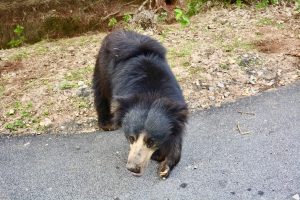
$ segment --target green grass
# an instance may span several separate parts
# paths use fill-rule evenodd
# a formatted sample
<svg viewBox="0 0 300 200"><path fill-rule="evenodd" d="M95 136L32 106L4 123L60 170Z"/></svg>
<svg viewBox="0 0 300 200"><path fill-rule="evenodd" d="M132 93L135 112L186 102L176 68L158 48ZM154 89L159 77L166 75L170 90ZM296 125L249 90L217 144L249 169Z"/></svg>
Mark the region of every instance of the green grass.
<svg viewBox="0 0 300 200"><path fill-rule="evenodd" d="M73 106L80 109L87 109L91 107L91 105L88 99L83 98L79 97L74 97L73 100Z"/></svg>
<svg viewBox="0 0 300 200"><path fill-rule="evenodd" d="M16 131L21 128L24 128L26 126L25 122L20 119L19 119L15 120L15 121L11 123L7 123L5 126L5 128L11 131Z"/></svg>
<svg viewBox="0 0 300 200"><path fill-rule="evenodd" d="M264 18L259 19L257 23L257 26L263 27L264 26L274 26L279 29L283 29L284 28L284 24L281 22L277 22L272 19L267 17L262 17Z"/></svg>
<svg viewBox="0 0 300 200"><path fill-rule="evenodd" d="M224 70L229 70L230 66L230 65L225 63L221 63L220 62L219 67Z"/></svg>
<svg viewBox="0 0 300 200"><path fill-rule="evenodd" d="M87 66L83 68L79 68L74 70L70 72L65 75L65 79L69 81L73 81L86 80L87 76L91 74L93 71L93 66Z"/></svg>
<svg viewBox="0 0 300 200"><path fill-rule="evenodd" d="M5 90L4 84L3 86L1 82L0 84L0 96L1 98L4 94Z"/></svg>
<svg viewBox="0 0 300 200"><path fill-rule="evenodd" d="M262 26L273 25L275 23L272 19L267 17L262 17L264 18L259 19L257 23L258 26Z"/></svg>
<svg viewBox="0 0 300 200"><path fill-rule="evenodd" d="M229 52L235 52L236 48L237 49L249 50L254 49L254 45L250 43L243 41L239 40L236 38L234 39L228 43L221 43L221 46L224 51Z"/></svg>
<svg viewBox="0 0 300 200"><path fill-rule="evenodd" d="M11 131L16 131L20 129L25 128L27 124L30 126L29 124L33 124L36 123L34 119L34 115L32 109L33 109L33 105L32 102L22 103L20 101L16 101L10 106L9 110L11 110L14 112L10 112L10 111L6 113L7 116L13 118L13 119L9 121L13 121L5 124L5 128Z"/></svg>
<svg viewBox="0 0 300 200"><path fill-rule="evenodd" d="M26 50L23 50L19 51L8 58L9 61L13 61L22 60L28 58L29 58L29 54Z"/></svg>
<svg viewBox="0 0 300 200"><path fill-rule="evenodd" d="M182 48L172 48L169 50L169 54L170 58L175 58L179 57L180 58L184 58L191 55L192 51L192 45L187 45Z"/></svg>
<svg viewBox="0 0 300 200"><path fill-rule="evenodd" d="M198 66L194 67L188 67L188 70L191 75L200 74L202 71L203 73L203 71L202 67Z"/></svg>
<svg viewBox="0 0 300 200"><path fill-rule="evenodd" d="M43 115L43 116L47 116L51 113L47 110L48 109L44 110Z"/></svg>
<svg viewBox="0 0 300 200"><path fill-rule="evenodd" d="M64 80L65 81L60 82L59 85L59 89L61 90L65 90L75 88L77 87L77 84Z"/></svg>

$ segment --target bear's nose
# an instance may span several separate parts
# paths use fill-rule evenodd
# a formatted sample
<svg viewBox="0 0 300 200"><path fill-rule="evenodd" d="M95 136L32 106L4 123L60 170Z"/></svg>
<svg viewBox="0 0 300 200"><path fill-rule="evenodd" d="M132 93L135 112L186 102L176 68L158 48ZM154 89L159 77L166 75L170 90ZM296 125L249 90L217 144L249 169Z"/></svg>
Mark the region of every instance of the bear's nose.
<svg viewBox="0 0 300 200"><path fill-rule="evenodd" d="M130 164L126 164L128 165L126 166L128 170L136 174L140 174L141 172L141 167L134 165Z"/></svg>

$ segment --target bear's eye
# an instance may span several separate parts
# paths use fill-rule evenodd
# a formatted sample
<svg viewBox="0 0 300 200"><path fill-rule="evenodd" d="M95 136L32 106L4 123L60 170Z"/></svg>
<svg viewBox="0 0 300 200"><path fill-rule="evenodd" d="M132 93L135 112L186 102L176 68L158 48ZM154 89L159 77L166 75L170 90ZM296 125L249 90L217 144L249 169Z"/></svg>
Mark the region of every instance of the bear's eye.
<svg viewBox="0 0 300 200"><path fill-rule="evenodd" d="M149 148L153 147L154 143L152 139L150 139L148 140L146 146L147 144L147 148Z"/></svg>
<svg viewBox="0 0 300 200"><path fill-rule="evenodd" d="M134 143L135 139L133 136L129 136L129 141L132 145Z"/></svg>

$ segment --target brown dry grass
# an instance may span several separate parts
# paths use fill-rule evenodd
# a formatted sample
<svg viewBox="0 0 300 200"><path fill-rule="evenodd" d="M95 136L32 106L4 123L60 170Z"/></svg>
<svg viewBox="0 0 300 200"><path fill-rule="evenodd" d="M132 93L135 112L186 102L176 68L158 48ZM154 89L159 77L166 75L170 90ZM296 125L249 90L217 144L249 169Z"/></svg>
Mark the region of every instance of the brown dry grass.
<svg viewBox="0 0 300 200"><path fill-rule="evenodd" d="M161 26L159 33L150 30L142 32L155 38L162 42L168 49L168 60L182 88L186 99L192 111L215 106L219 106L223 103L230 102L242 97L256 94L267 89L275 88L299 80L300 59L295 56L288 55L289 51L299 52L300 30L300 23L289 16L292 8L287 9L278 14L282 7L273 7L263 12L250 9L236 10L217 9L192 17L191 26L183 29L178 24ZM10 63L11 70L2 70L2 75L0 81L0 132L16 134L55 132L87 132L96 130L96 117L93 105L93 96L83 97L77 96L79 85L83 84L90 86L93 67L99 46L105 34L101 33L50 42L45 41L29 46L16 49L0 50L0 56L2 60L0 67L6 63ZM261 25L260 21L267 17L275 20L280 20L281 26L270 24ZM45 127L45 122L51 120L51 125ZM12 68L20 64L24 67L18 68ZM280 45L274 44L275 39ZM15 131L9 132L14 127Z"/></svg>

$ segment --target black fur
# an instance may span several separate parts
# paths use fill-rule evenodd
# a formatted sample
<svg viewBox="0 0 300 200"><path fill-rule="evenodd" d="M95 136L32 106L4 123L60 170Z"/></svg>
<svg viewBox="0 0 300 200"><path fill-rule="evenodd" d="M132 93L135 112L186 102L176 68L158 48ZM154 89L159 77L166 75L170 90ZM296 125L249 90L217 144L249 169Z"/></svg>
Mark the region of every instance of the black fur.
<svg viewBox="0 0 300 200"><path fill-rule="evenodd" d="M131 135L137 136L141 131L145 131L154 142L157 150L153 155L152 158L158 161L165 161L171 170L179 161L181 156L182 140L185 124L187 121L188 110L181 90L166 60L166 49L158 42L149 37L130 31L116 31L106 36L102 44L96 63L93 80L94 94L99 126L104 129L109 130L121 125L127 138ZM116 100L119 104L114 116L111 113L110 106L112 100Z"/></svg>

